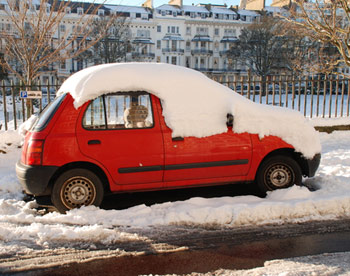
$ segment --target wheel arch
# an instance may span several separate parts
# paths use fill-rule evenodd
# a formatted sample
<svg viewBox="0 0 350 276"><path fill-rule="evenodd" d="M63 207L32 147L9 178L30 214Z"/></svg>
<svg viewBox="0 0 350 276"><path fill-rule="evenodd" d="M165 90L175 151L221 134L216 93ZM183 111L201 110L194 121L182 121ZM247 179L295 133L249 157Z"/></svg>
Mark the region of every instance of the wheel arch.
<svg viewBox="0 0 350 276"><path fill-rule="evenodd" d="M106 174L98 165L88 162L71 162L73 163L68 163L60 167L54 174L50 179L48 188L49 188L51 194L53 187L53 186L58 178L61 174L72 169L85 169L89 170L97 175L101 181L103 185L104 191L106 193L110 193L110 189L109 182L108 178Z"/></svg>
<svg viewBox="0 0 350 276"><path fill-rule="evenodd" d="M264 161L274 156L282 155L284 156L288 156L294 159L297 163L301 169L303 177L304 176L308 176L309 169L308 166L307 160L304 158L300 152L296 152L293 148L281 148L273 151L267 154L261 161L255 175L255 180L257 176L260 168Z"/></svg>

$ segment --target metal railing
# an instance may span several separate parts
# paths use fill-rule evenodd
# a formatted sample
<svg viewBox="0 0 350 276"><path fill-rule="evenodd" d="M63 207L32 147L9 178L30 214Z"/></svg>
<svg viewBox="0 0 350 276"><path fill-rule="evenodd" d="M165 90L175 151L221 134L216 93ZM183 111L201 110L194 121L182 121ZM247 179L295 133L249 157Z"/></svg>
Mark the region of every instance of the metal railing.
<svg viewBox="0 0 350 276"><path fill-rule="evenodd" d="M268 77L265 82L260 77L229 75L216 75L211 74L209 77L232 89L241 95L253 101L263 104L272 105L289 108L299 111L306 117L319 117L323 118L342 117L349 117L350 91L349 79L338 76L329 76L325 75L296 77L282 76L278 76Z"/></svg>
<svg viewBox="0 0 350 276"><path fill-rule="evenodd" d="M30 87L25 87L27 86L12 83L8 84L3 81L0 86L0 130L17 129L19 125L27 119L28 119L29 115L34 113L39 112L49 103L55 98L56 92L60 86L59 82L57 81L53 84L48 82L45 84L39 83ZM24 99L20 97L21 91L42 91L42 99Z"/></svg>
<svg viewBox="0 0 350 276"><path fill-rule="evenodd" d="M225 73L216 75L212 73L208 73L212 79L219 82L235 91L241 95L255 102L263 104L279 106L296 110L300 112L306 117L319 117L323 118L342 117L349 117L350 109L350 90L349 79L342 78L338 76L307 76L295 78L284 76L279 76L269 77L265 82L261 78L250 76L242 76ZM59 82L43 84L38 84L30 89L20 85L8 84L2 83L0 86L0 130L17 129L20 124L28 117L28 108L32 108L32 112L38 112L55 97L55 93L60 86ZM23 90L37 90L42 91L42 99L32 100L32 105L28 104L27 100L21 99L19 92Z"/></svg>

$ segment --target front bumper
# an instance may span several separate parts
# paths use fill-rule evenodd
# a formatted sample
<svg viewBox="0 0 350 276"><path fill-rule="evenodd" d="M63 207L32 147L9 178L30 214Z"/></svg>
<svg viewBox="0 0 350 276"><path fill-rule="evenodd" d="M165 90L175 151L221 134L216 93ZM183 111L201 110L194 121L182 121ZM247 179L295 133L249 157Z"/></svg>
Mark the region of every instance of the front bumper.
<svg viewBox="0 0 350 276"><path fill-rule="evenodd" d="M317 154L311 159L307 159L308 167L308 177L313 177L315 174L319 166L321 158L321 154Z"/></svg>
<svg viewBox="0 0 350 276"><path fill-rule="evenodd" d="M46 195L50 194L49 186L49 182L52 177L59 167L55 166L29 166L25 165L18 161L16 165L16 173L19 180L23 188L27 194L31 194L37 196Z"/></svg>

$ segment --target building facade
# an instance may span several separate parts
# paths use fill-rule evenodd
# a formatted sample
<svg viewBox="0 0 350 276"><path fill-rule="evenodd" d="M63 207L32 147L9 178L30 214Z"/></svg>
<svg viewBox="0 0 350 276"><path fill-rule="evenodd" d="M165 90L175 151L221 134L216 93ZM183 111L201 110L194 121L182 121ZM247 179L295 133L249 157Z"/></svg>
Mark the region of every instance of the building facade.
<svg viewBox="0 0 350 276"><path fill-rule="evenodd" d="M227 52L237 41L242 29L260 17L257 12L232 7L212 5L200 5L184 6L180 0L171 1L167 4L152 8L152 2L148 0L142 7L117 5L102 5L98 12L98 16L108 16L109 13L124 16L129 27L131 49L125 56L124 61L162 62L191 68L205 72L221 73L226 72L240 73L247 71L245 67L226 56ZM59 64L54 64L40 77L43 82L50 81L53 77L64 78L75 72L94 63L78 59L65 60ZM68 10L57 31L56 37L60 37L60 32L64 33L68 30L74 30L76 24L83 13L86 5L82 5ZM8 9L7 0L0 0L0 29L11 31L11 23L7 16L6 9ZM39 5L41 1L33 2L33 4Z"/></svg>

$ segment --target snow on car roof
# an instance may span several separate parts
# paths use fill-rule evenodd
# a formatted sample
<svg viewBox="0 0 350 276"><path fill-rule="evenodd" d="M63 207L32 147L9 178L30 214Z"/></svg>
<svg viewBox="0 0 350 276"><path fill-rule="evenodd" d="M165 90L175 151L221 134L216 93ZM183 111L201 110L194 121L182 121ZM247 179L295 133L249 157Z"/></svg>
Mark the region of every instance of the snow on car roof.
<svg viewBox="0 0 350 276"><path fill-rule="evenodd" d="M321 151L321 147L318 134L300 113L289 109L259 104L253 102L235 93L230 89L208 78L200 72L180 66L158 63L115 63L94 66L84 69L72 75L64 82L59 90L58 95L67 92L71 94L74 99L74 104L77 109L86 102L103 94L116 92L135 91L147 91L162 99L163 114L167 124L172 130L173 137L179 136L186 137L190 136L201 137L227 132L226 117L228 113L234 114L234 123L233 130L237 133L246 132L259 135L261 138L268 135L275 135L292 145L297 151L302 153L305 157L310 158Z"/></svg>

